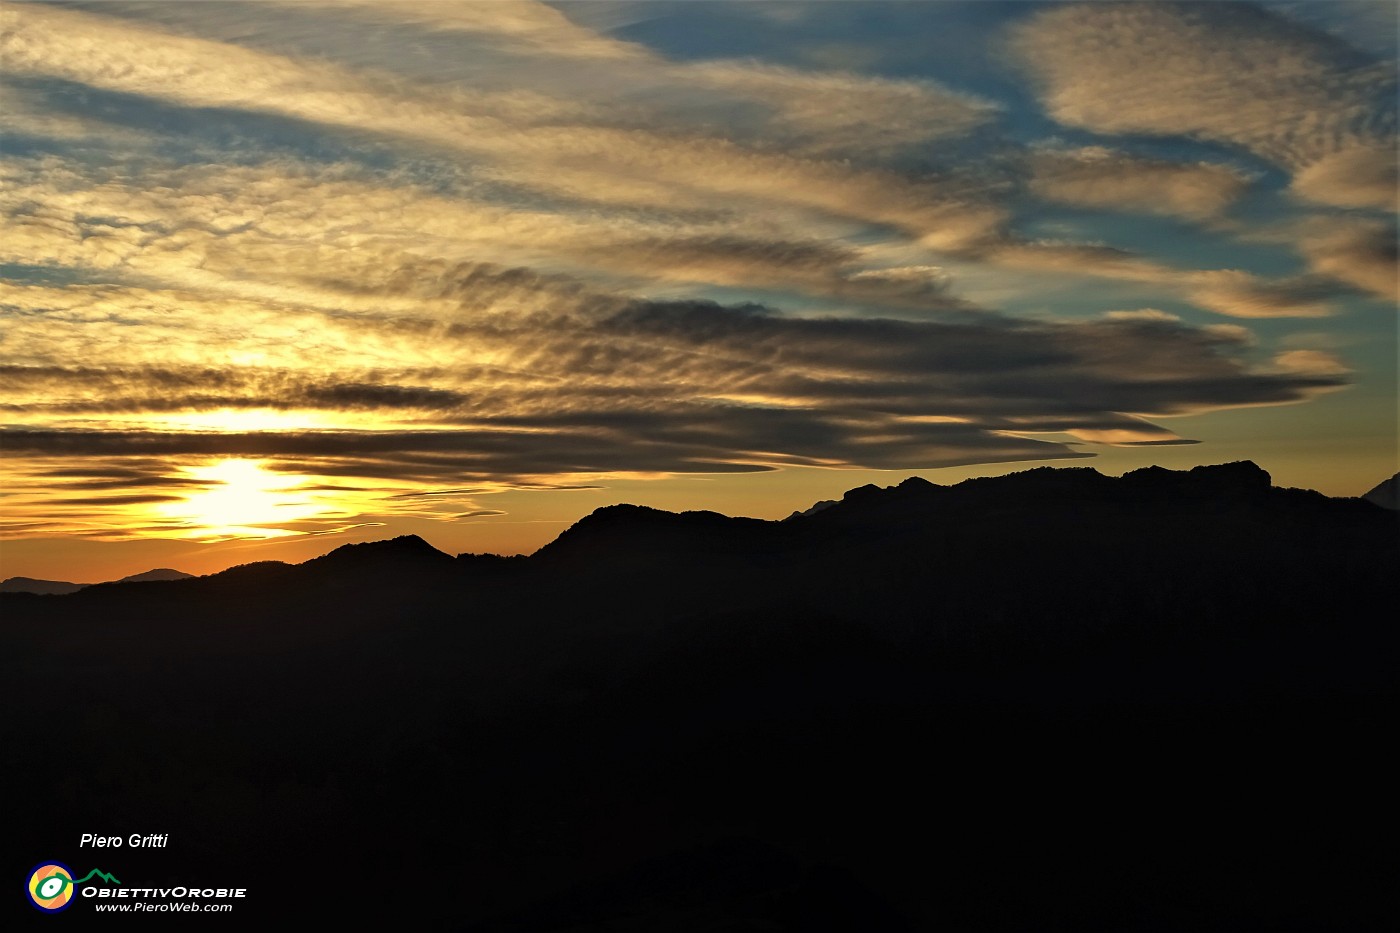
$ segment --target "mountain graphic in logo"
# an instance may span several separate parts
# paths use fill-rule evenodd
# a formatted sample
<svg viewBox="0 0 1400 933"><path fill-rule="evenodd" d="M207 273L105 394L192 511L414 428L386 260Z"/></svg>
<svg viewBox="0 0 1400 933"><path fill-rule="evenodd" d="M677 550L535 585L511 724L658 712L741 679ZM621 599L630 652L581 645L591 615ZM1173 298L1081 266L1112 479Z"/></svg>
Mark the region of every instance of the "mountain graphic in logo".
<svg viewBox="0 0 1400 933"><path fill-rule="evenodd" d="M107 873L94 869L81 879L74 881L72 870L66 865L56 862L47 862L39 865L30 873L26 886L26 891L31 902L36 908L49 913L61 912L71 906L77 886L96 876L110 883L120 884L119 880Z"/></svg>

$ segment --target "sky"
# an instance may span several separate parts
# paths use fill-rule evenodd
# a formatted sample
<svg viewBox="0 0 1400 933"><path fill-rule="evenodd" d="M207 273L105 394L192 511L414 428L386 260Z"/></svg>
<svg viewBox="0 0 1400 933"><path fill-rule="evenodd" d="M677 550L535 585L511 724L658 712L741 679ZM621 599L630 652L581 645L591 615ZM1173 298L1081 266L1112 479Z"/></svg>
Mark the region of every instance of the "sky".
<svg viewBox="0 0 1400 933"><path fill-rule="evenodd" d="M778 518L854 487L919 475L938 483L1047 465L1122 471L1254 459L1281 484L1357 496L1396 471L1396 3L1384 2L1167 3L899 2L259 2L0 3L0 575L93 582L164 566L201 574L256 560L304 560L344 543L416 533L446 552L530 553L594 508L618 502Z"/></svg>

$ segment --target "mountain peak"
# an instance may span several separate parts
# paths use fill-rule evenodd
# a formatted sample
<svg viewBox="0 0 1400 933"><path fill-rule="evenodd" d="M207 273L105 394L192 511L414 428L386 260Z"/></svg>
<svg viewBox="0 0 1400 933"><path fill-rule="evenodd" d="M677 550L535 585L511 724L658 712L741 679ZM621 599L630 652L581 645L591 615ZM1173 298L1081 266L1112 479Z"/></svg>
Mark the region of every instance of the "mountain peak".
<svg viewBox="0 0 1400 933"><path fill-rule="evenodd" d="M1092 467L1062 467L1042 466L997 476L975 477L964 481L951 488L964 490L969 487L979 487L984 490L1018 490L1022 495L1027 490L1061 491L1080 487L1097 489L1103 487L1109 478Z"/></svg>
<svg viewBox="0 0 1400 933"><path fill-rule="evenodd" d="M736 520L716 512L705 510L687 511L678 513L646 506L630 504L617 504L598 508L581 519L565 531L566 535L579 529L587 529L595 532L603 529L647 527L700 527L727 523Z"/></svg>
<svg viewBox="0 0 1400 933"><path fill-rule="evenodd" d="M13 577L0 582L0 592L9 593L26 593L44 595L65 595L85 589L94 584L75 583L64 581L43 580L24 577ZM110 584L125 583L163 582L186 579L193 579L194 575L167 568L160 568L105 582Z"/></svg>
<svg viewBox="0 0 1400 933"><path fill-rule="evenodd" d="M146 582L162 582L193 578L195 575L168 568L158 568L152 570L124 577L115 582L123 583Z"/></svg>
<svg viewBox="0 0 1400 933"><path fill-rule="evenodd" d="M631 560L661 559L666 553L674 556L677 550L724 548L746 540L748 531L771 524L757 519L729 517L712 511L689 511L678 513L639 505L619 504L600 508L582 518L537 552L536 556L557 560L579 555L590 555L601 549L627 554Z"/></svg>
<svg viewBox="0 0 1400 933"><path fill-rule="evenodd" d="M324 555L305 562L304 566L344 566L393 564L397 565L412 564L424 566L452 561L454 557L435 548L418 535L403 535L396 538L343 545Z"/></svg>
<svg viewBox="0 0 1400 933"><path fill-rule="evenodd" d="M1170 470L1159 466L1151 466L1125 473L1121 480L1136 487L1184 493L1222 493L1257 492L1269 489L1273 483L1270 474L1252 461L1245 460L1221 464L1197 466L1187 471Z"/></svg>
<svg viewBox="0 0 1400 933"><path fill-rule="evenodd" d="M1362 496L1366 500L1383 508L1394 510L1400 510L1400 472L1388 479L1384 480Z"/></svg>
<svg viewBox="0 0 1400 933"><path fill-rule="evenodd" d="M846 503L869 501L874 501L885 493L886 489L874 484L867 484L846 491L843 495L841 502Z"/></svg>
<svg viewBox="0 0 1400 933"><path fill-rule="evenodd" d="M63 581L44 580L20 576L16 576L0 581L0 593L22 593L42 595L66 595L84 588L87 584L80 584Z"/></svg>

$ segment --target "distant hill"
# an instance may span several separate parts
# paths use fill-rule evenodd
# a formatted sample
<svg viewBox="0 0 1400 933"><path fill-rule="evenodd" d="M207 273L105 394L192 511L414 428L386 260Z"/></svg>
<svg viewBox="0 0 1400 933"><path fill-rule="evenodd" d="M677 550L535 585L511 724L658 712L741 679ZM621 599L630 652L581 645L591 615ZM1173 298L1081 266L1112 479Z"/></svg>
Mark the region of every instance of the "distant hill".
<svg viewBox="0 0 1400 933"><path fill-rule="evenodd" d="M81 589L88 584L81 584L59 581L40 580L21 576L17 576L0 581L0 593L27 593L45 595L65 595Z"/></svg>
<svg viewBox="0 0 1400 933"><path fill-rule="evenodd" d="M244 923L296 918L508 933L582 931L1090 931L1391 930L1389 881L1357 834L1375 827L1393 797L1386 742L1393 705L1400 541L1395 514L1365 500L1273 487L1267 472L1248 462L1177 471L1150 468L1114 478L1090 469L1038 469L944 486L917 479L850 490L838 501L779 522L617 505L593 511L531 557L443 554L415 536L342 547L299 566L266 561L165 585L89 586L64 597L0 594L0 704L0 740L27 786L44 788L43 805L11 808L6 835L16 852L44 852L112 820L171 834L171 851L121 850L121 880L247 884ZM353 870L354 896L307 898L287 866Z"/></svg>
<svg viewBox="0 0 1400 933"><path fill-rule="evenodd" d="M167 568L160 568L121 578L117 583L145 582L160 582L194 578L194 575Z"/></svg>
<svg viewBox="0 0 1400 933"><path fill-rule="evenodd" d="M0 582L0 593L27 593L39 595L66 595L95 584L83 584L58 581L37 580L25 577L12 577ZM167 568L160 568L125 577L111 583L163 582L184 579L193 579L194 575Z"/></svg>

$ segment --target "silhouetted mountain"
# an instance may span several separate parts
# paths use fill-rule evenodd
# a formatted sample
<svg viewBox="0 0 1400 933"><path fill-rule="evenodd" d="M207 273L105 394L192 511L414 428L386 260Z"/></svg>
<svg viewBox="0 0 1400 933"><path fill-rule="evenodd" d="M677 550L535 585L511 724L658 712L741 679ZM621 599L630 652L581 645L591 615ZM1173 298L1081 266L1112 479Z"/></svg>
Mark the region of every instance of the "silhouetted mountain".
<svg viewBox="0 0 1400 933"><path fill-rule="evenodd" d="M1199 466L1187 471L1174 471L1154 465L1125 473L1121 481L1143 490L1150 490L1159 494L1171 494L1204 497L1246 496L1266 493L1271 487L1271 478L1268 473L1249 460L1224 464Z"/></svg>
<svg viewBox="0 0 1400 933"><path fill-rule="evenodd" d="M436 549L415 534L387 540L344 545L320 557L308 561L298 566L298 576L323 582L338 582L357 589L394 583L430 584L436 578L449 576L454 566L454 557Z"/></svg>
<svg viewBox="0 0 1400 933"><path fill-rule="evenodd" d="M1386 759L1400 544L1395 515L1366 501L1272 487L1260 468L1245 462L1178 472L1149 467L1114 479L1090 469L1039 469L942 486L919 479L851 490L837 502L778 522L613 505L588 515L530 558L441 554L416 536L344 547L301 565L262 563L156 586L93 586L64 597L0 596L0 700L36 714L0 717L12 784L45 788L44 807L18 808L7 827L25 872L42 853L82 861L67 841L113 820L172 834L170 851L120 850L101 866L144 882L234 881L251 889L242 916L507 931L697 930L1214 931L1390 928L1383 873L1357 838L1389 804ZM306 899L285 868L332 865L356 879L352 897Z"/></svg>
<svg viewBox="0 0 1400 933"><path fill-rule="evenodd" d="M77 591L87 585L60 581L41 580L20 576L16 576L0 581L0 593L25 593L43 595L64 595Z"/></svg>
<svg viewBox="0 0 1400 933"><path fill-rule="evenodd" d="M1400 473L1383 481L1365 494L1363 498L1372 503L1381 507L1392 510L1400 510Z"/></svg>
<svg viewBox="0 0 1400 933"><path fill-rule="evenodd" d="M438 550L416 535L406 535L385 540L344 545L322 556L311 560L301 566L323 570L327 568L344 571L366 568L384 569L421 568L432 566L445 566L453 560L452 556Z"/></svg>
<svg viewBox="0 0 1400 933"><path fill-rule="evenodd" d="M185 579L192 579L194 575L167 568L160 568L121 578L118 583L147 582L164 582Z"/></svg>
<svg viewBox="0 0 1400 933"><path fill-rule="evenodd" d="M807 516L837 504L835 500L821 500L816 503L807 509L795 511L788 517L788 520L792 520Z"/></svg>
<svg viewBox="0 0 1400 933"><path fill-rule="evenodd" d="M66 595L96 584L83 584L58 581L37 580L25 577L13 577L0 582L0 592L11 593L27 593L39 595ZM193 575L170 569L161 568L125 577L111 583L165 582L183 579L192 579Z"/></svg>
<svg viewBox="0 0 1400 933"><path fill-rule="evenodd" d="M532 557L532 561L544 565L609 565L637 569L658 562L682 558L705 559L747 552L772 537L775 523L745 518L733 518L709 511L691 511L678 514L635 505L618 505L598 509L566 530Z"/></svg>

